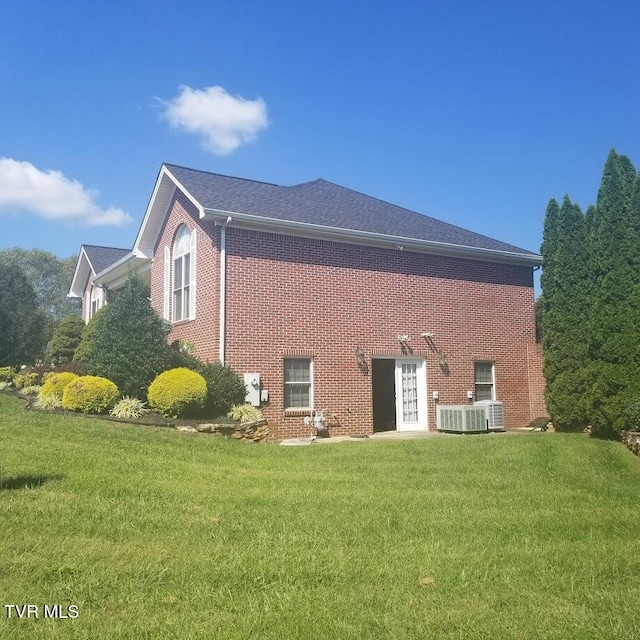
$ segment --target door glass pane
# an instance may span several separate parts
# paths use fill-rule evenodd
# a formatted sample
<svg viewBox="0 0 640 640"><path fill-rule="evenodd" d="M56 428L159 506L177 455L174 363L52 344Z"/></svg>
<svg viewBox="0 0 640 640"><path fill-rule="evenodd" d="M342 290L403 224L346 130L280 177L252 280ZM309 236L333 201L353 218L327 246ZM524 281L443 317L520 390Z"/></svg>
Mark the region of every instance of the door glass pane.
<svg viewBox="0 0 640 640"><path fill-rule="evenodd" d="M418 422L418 395L417 372L417 363L402 363L401 368L402 413L403 415L403 422Z"/></svg>

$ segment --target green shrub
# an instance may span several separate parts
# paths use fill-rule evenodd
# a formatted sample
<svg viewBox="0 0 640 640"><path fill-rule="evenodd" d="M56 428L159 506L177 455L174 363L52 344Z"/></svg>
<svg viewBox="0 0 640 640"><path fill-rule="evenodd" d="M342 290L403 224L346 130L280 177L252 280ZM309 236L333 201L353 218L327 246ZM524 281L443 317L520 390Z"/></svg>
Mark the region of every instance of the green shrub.
<svg viewBox="0 0 640 640"><path fill-rule="evenodd" d="M76 374L69 372L60 372L62 373L46 374L43 377L44 383L42 389L42 395L55 395L60 398L62 398L65 387L74 380L78 378Z"/></svg>
<svg viewBox="0 0 640 640"><path fill-rule="evenodd" d="M636 430L640 430L640 399L636 398L628 403L625 409L625 420L627 429Z"/></svg>
<svg viewBox="0 0 640 640"><path fill-rule="evenodd" d="M177 368L184 367L195 371L199 371L203 364L195 355L195 346L191 343L180 340L174 340L170 345L170 368Z"/></svg>
<svg viewBox="0 0 640 640"><path fill-rule="evenodd" d="M0 382L12 382L15 375L15 372L13 368L9 366L0 367Z"/></svg>
<svg viewBox="0 0 640 640"><path fill-rule="evenodd" d="M62 402L60 398L54 395L43 395L41 392L34 404L34 407L41 410L53 410L62 407Z"/></svg>
<svg viewBox="0 0 640 640"><path fill-rule="evenodd" d="M200 374L185 368L176 368L164 372L157 376L148 388L148 400L151 407L166 416L179 417L195 413L203 407L207 396L207 385L205 380Z"/></svg>
<svg viewBox="0 0 640 640"><path fill-rule="evenodd" d="M12 387L12 382L0 381L0 391L2 391Z"/></svg>
<svg viewBox="0 0 640 640"><path fill-rule="evenodd" d="M20 373L15 375L13 379L13 383L16 389L20 390L24 387L32 386L38 384L39 378L38 373L33 372L29 373Z"/></svg>
<svg viewBox="0 0 640 640"><path fill-rule="evenodd" d="M205 414L212 417L226 415L234 405L243 404L246 396L246 386L233 369L218 362L203 364L198 368L198 372L204 377L207 387L207 396L204 409Z"/></svg>
<svg viewBox="0 0 640 640"><path fill-rule="evenodd" d="M90 361L93 348L93 342L96 331L96 328L100 321L99 319L106 309L105 305L98 310L84 327L82 331L80 341L74 353L72 360L73 363L84 363L85 365Z"/></svg>
<svg viewBox="0 0 640 640"><path fill-rule="evenodd" d="M145 407L146 403L136 398L125 396L109 411L110 415L122 419L129 419L138 418L148 411Z"/></svg>
<svg viewBox="0 0 640 640"><path fill-rule="evenodd" d="M96 376L81 376L66 385L62 397L62 407L68 410L97 414L105 413L115 405L120 395L117 386L108 379Z"/></svg>
<svg viewBox="0 0 640 640"><path fill-rule="evenodd" d="M88 357L88 371L92 375L105 377L113 381L124 394L136 397L143 397L154 378L168 367L170 362L169 347L166 342L167 326L165 322L150 305L148 285L138 276L132 275L118 292L114 299L99 312L92 321L94 325Z"/></svg>
<svg viewBox="0 0 640 640"><path fill-rule="evenodd" d="M58 325L55 330L49 347L51 360L56 363L63 362L70 362L74 356L76 350L80 342L85 325L81 317L75 314L70 314L63 318Z"/></svg>
<svg viewBox="0 0 640 640"><path fill-rule="evenodd" d="M228 417L241 423L248 423L263 419L262 412L256 407L247 403L242 404L234 405L227 414Z"/></svg>

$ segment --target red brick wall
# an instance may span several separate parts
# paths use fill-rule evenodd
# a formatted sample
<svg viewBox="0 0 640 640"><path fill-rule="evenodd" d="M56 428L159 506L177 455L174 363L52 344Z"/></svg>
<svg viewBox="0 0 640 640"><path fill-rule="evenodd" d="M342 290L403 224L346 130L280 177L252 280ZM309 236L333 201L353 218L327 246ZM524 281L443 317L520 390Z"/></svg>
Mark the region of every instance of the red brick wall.
<svg viewBox="0 0 640 640"><path fill-rule="evenodd" d="M194 343L197 348L197 354L203 361L218 361L219 291L219 229L215 228L212 222L200 220L196 207L179 191L177 191L169 207L170 214L166 218L155 249L151 272L151 298L153 307L162 315L164 302L164 246L172 248L175 235L180 224L186 224L190 231L197 228L196 317L193 321L187 320L174 324L169 340L183 340Z"/></svg>
<svg viewBox="0 0 640 640"><path fill-rule="evenodd" d="M270 398L263 409L275 439L311 434L300 413L283 411L283 358L291 354L313 357L315 408L329 410L331 434L372 433L371 357L378 355L403 356L397 334L410 334L410 355L426 358L429 429L435 429L435 407L431 392L438 391L440 404L468 404L467 392L474 389L474 359L495 361L496 397L504 402L507 427L527 425L540 402L530 395L530 385L541 383L541 375L536 377L533 283L531 268L343 244L227 228L227 322L226 361L239 373L258 372ZM162 312L163 247L171 244L179 222L199 226L197 300L197 320L176 324L170 338L195 342L200 358L218 359L219 229L198 220L195 208L179 195L171 206L172 213L161 234L152 271L152 298L154 306ZM369 373L362 373L355 358L358 346L364 351ZM441 369L435 349L447 353L447 369ZM435 334L432 346L420 335L429 330Z"/></svg>

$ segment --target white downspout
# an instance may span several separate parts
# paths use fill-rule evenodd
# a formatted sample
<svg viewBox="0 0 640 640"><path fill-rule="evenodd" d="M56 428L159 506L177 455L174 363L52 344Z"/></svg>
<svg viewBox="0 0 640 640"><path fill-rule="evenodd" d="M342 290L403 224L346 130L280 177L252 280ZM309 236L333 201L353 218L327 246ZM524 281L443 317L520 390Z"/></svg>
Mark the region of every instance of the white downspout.
<svg viewBox="0 0 640 640"><path fill-rule="evenodd" d="M225 362L226 317L226 228L233 218L229 215L226 220L221 226L220 257L220 289L219 312L219 360L224 366Z"/></svg>

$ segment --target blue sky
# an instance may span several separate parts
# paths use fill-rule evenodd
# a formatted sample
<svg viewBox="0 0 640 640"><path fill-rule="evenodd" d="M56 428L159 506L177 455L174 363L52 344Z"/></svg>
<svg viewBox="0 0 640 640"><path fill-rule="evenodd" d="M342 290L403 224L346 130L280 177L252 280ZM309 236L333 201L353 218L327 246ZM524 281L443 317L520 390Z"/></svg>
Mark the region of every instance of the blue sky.
<svg viewBox="0 0 640 640"><path fill-rule="evenodd" d="M131 247L143 216L162 162L286 185L322 178L537 252L548 198L569 195L584 208L595 201L605 157L612 146L640 166L640 54L640 5L633 1L496 1L488 3L435 0L366 3L342 1L155 1L107 2L23 0L4 4L0 19L0 247L42 248L63 257L77 253L81 243Z"/></svg>

